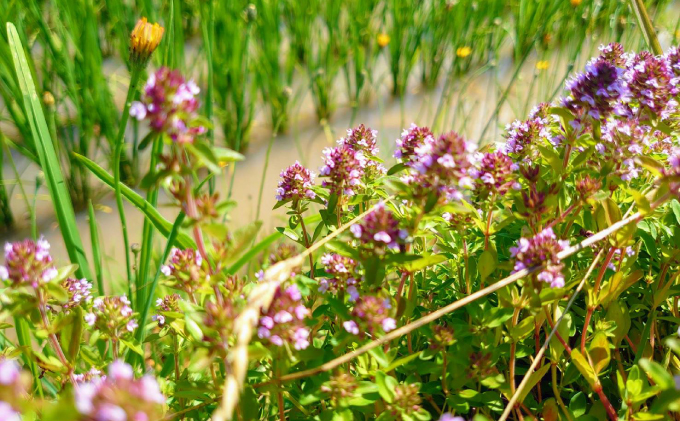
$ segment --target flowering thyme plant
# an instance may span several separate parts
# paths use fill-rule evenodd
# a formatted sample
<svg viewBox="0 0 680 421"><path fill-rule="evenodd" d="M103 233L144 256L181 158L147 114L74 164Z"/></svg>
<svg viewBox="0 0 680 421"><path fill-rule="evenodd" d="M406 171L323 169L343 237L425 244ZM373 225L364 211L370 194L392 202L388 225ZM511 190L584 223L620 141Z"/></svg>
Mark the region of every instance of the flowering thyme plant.
<svg viewBox="0 0 680 421"><path fill-rule="evenodd" d="M78 267L53 260L48 243L41 237L7 244L0 271L2 328L13 333L0 336L0 419L13 420L151 421L156 420L395 420L578 419L661 419L678 416L680 402L680 362L678 269L680 264L680 53L673 47L666 54L626 53L619 44L610 44L567 83L562 99L537 106L525 120L512 123L494 144L478 145L456 132L434 133L430 128L410 125L392 147L393 160L383 161L378 150L379 133L363 125L348 130L335 146L325 150L319 174L297 162L282 171L274 196L288 217L284 225L258 243L259 222L233 230L225 225L232 203L208 181L243 156L212 143L198 83L165 66L152 72L140 93L131 88L129 114L150 132L138 147L151 149L151 167L142 182L148 201L102 172L94 172L145 211L144 244L135 249L123 288L113 282L94 288L91 279L75 276ZM141 72L160 41L163 29L140 21L131 41L134 74ZM164 220L152 205L163 188L178 214L174 223ZM164 241L163 250L153 250L155 231Z"/></svg>

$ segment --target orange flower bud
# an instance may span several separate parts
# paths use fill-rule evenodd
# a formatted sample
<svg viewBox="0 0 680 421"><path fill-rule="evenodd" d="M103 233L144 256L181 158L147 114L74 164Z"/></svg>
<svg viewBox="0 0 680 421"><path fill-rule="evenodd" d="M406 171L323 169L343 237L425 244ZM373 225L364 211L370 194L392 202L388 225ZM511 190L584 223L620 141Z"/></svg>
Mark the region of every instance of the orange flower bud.
<svg viewBox="0 0 680 421"><path fill-rule="evenodd" d="M137 23L131 34L130 41L130 55L132 63L141 67L145 67L152 54L160 43L164 33L164 28L156 23L152 24L147 22L147 18L142 18Z"/></svg>

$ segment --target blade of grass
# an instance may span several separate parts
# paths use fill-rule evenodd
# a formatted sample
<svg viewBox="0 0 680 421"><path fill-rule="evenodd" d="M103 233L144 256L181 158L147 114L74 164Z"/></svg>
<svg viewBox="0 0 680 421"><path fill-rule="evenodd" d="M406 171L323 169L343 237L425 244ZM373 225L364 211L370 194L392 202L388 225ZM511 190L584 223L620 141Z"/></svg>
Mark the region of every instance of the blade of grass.
<svg viewBox="0 0 680 421"><path fill-rule="evenodd" d="M101 296L105 295L104 284L103 286L102 264L101 251L99 241L97 223L92 202L91 199L88 203L88 209L89 223L91 242L92 252L94 263L95 274L98 290L98 294Z"/></svg>
<svg viewBox="0 0 680 421"><path fill-rule="evenodd" d="M172 224L161 215L155 207L129 187L121 183L121 193L128 201L144 213L145 217L149 219L157 230L166 238L170 235ZM83 164L90 172L112 189L114 185L112 176L101 167L91 160L81 155L74 154L74 158ZM194 241L184 233L180 233L175 241L176 246L182 248L196 248Z"/></svg>
<svg viewBox="0 0 680 421"><path fill-rule="evenodd" d="M20 316L15 316L14 319L16 335L19 345L27 350L32 350L29 328L26 319ZM34 384L39 393L40 397L44 397L44 394L40 377L40 372L36 362L32 358L30 353L22 352L24 361L33 375L34 380Z"/></svg>
<svg viewBox="0 0 680 421"><path fill-rule="evenodd" d="M157 269L152 282L149 288L149 292L144 305L142 308L140 316L139 327L137 331L137 340L140 346L144 343L146 320L152 304L155 291L161 272L162 265L167 259L172 249L182 223L186 215L184 212L180 212L172 226L162 257L161 261ZM140 361L137 354L129 353L128 356L128 360L135 360Z"/></svg>
<svg viewBox="0 0 680 421"><path fill-rule="evenodd" d="M77 228L74 211L54 147L32 77L20 39L16 29L12 23L8 23L7 27L9 42L27 113L37 152L55 210L57 218L67 252L72 263L79 265L76 273L78 277L91 279L89 268L80 236Z"/></svg>

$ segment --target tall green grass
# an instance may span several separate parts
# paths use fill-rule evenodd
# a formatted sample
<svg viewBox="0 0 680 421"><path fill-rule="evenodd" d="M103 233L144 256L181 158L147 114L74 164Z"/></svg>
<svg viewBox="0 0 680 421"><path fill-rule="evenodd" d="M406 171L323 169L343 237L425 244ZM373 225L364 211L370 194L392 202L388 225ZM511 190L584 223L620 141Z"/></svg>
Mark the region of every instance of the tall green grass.
<svg viewBox="0 0 680 421"><path fill-rule="evenodd" d="M78 265L77 273L79 277L91 279L89 267L77 227L73 208L59 163L36 90L31 72L26 57L21 40L14 25L8 22L7 27L9 43L20 88L37 153L54 206L56 215L65 245L70 258L71 262Z"/></svg>

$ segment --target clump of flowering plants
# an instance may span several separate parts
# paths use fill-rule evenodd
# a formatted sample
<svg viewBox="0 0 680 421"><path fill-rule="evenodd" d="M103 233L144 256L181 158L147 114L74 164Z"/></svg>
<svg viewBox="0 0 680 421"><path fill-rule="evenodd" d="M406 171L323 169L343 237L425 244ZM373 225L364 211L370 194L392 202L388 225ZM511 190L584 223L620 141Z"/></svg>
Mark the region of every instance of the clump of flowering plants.
<svg viewBox="0 0 680 421"><path fill-rule="evenodd" d="M85 420L109 421L273 419L360 420L611 419L664 419L680 412L680 364L678 268L680 264L680 131L678 50L673 48L663 55L625 53L623 47L612 43L567 83L563 99L539 106L523 121L512 122L497 143L477 146L456 132L437 133L412 124L396 142L392 165L378 157L378 132L361 124L324 152L323 165L316 172L296 162L280 173L275 206L287 209L287 225L253 246L259 223L231 231L224 226L231 202L222 200L209 181L241 155L212 145L206 136L210 122L201 116L200 86L165 66L151 73L140 93L132 83L128 112L151 132L139 147L150 146L152 164L142 184L148 191L146 200L88 161L80 159L93 173L143 210L148 220L143 241L126 270L127 288L92 287L92 280L75 275L79 267L55 262L44 238L8 243L0 270L3 328L13 333L0 337L0 413L2 419ZM144 69L163 31L142 21L133 35L134 75ZM164 220L153 208L159 190L164 188L178 212L174 223ZM154 230L166 239L157 261L152 260Z"/></svg>

